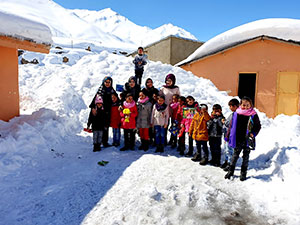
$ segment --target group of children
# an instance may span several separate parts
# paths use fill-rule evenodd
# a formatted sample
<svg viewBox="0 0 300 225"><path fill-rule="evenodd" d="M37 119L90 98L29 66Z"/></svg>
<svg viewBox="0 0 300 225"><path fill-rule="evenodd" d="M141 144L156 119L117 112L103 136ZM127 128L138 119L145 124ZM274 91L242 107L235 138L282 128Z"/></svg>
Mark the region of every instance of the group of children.
<svg viewBox="0 0 300 225"><path fill-rule="evenodd" d="M255 137L258 133L261 127L259 119L253 107L251 99L247 97L242 98L240 102L236 99L230 100L228 104L232 114L226 119L223 117L221 104L214 104L210 115L208 112L208 106L205 104L198 104L192 96L185 97L180 95L179 87L175 85L176 79L175 74L168 74L165 79L165 85L158 91L153 85L153 81L149 77L145 83L145 88L141 89L135 77L130 77L123 91L120 95L120 98L112 86L112 77L105 77L90 106L91 110L88 121L87 128L89 128L92 124L94 151L101 151L101 142L104 147L110 146L108 143L108 130L111 126L113 133L113 146L120 146L121 134L121 127L124 132L124 145L119 151L134 150L135 146L136 132L139 136L141 145L137 149L147 151L150 145L156 148L155 152L164 152L165 145L171 145L171 148L177 148L181 156L185 154L185 144L186 136L188 139L188 150L185 156L191 156L193 161L198 162L202 165L210 164L214 166L220 167L227 171L225 178L228 179L234 175L235 166L241 152L243 150L243 160L241 171L240 180L245 180L247 171L250 151L255 148ZM221 148L223 136L225 141L224 162L221 166ZM194 155L194 141L196 145L197 152ZM209 161L209 154L207 142L208 142L211 156ZM170 134L169 142L167 142L168 133Z"/></svg>

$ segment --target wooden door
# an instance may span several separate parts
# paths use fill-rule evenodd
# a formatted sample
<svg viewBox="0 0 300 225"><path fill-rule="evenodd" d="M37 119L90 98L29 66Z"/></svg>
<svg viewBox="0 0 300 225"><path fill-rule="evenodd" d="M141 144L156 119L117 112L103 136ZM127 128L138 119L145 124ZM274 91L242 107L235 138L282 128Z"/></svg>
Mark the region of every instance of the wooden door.
<svg viewBox="0 0 300 225"><path fill-rule="evenodd" d="M298 114L299 112L299 88L300 72L280 72L279 74L278 72L277 83L277 94L276 92L277 97L276 108L277 108L276 113L277 115L282 113L287 115L291 115Z"/></svg>

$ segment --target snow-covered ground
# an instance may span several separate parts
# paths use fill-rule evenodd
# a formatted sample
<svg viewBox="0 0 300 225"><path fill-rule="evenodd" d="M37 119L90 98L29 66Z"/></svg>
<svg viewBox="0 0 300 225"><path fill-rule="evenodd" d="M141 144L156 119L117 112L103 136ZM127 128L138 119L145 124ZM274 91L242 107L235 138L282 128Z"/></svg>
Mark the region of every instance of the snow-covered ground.
<svg viewBox="0 0 300 225"><path fill-rule="evenodd" d="M300 224L300 192L298 183L300 179L300 153L299 149L300 137L300 117L279 115L274 119L267 118L264 113L259 113L263 128L257 138L257 149L250 154L251 158L247 180L242 182L238 179L239 165L234 180L224 180L224 170L210 166L201 166L187 158L179 156L178 151L167 148L163 154L157 154L153 148L146 152L137 150L124 152L120 152L118 148L110 147L96 153L92 152L92 136L81 129L86 125L89 110L88 106L104 76L111 75L114 81L113 85L125 83L130 75L134 74L132 59L103 50L98 52L91 52L79 49L64 49L64 54L56 54L57 49L52 49L49 55L26 52L23 57L27 59L38 58L40 65L19 65L19 74L21 109L21 116L13 119L7 123L0 121L0 224L56 224L179 224ZM183 95L193 95L199 103L208 103L210 111L212 104L220 103L226 116L230 113L227 104L231 97L224 92L218 91L211 81L197 77L179 68L157 62L149 62L145 69L145 77L152 77L155 87L162 87L166 73L174 73ZM103 168L96 163L105 159L110 162ZM63 55L69 57L70 61L65 64L61 63Z"/></svg>

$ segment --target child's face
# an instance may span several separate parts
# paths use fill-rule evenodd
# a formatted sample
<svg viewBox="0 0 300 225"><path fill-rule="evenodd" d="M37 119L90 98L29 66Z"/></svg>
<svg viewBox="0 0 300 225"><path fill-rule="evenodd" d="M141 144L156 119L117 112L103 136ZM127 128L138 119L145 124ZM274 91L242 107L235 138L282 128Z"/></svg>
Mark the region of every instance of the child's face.
<svg viewBox="0 0 300 225"><path fill-rule="evenodd" d="M152 80L148 80L146 84L146 85L148 88L152 88L153 87L153 83Z"/></svg>
<svg viewBox="0 0 300 225"><path fill-rule="evenodd" d="M242 100L241 105L240 103L241 109L246 110L252 108L251 105L251 103L250 102L246 100Z"/></svg>
<svg viewBox="0 0 300 225"><path fill-rule="evenodd" d="M184 101L180 99L178 101L181 106L184 105Z"/></svg>
<svg viewBox="0 0 300 225"><path fill-rule="evenodd" d="M143 54L143 50L142 49L138 49L138 54L141 55Z"/></svg>
<svg viewBox="0 0 300 225"><path fill-rule="evenodd" d="M234 105L229 105L230 110L233 112L235 112L237 110L238 106Z"/></svg>
<svg viewBox="0 0 300 225"><path fill-rule="evenodd" d="M141 99L145 99L146 97L144 93L142 92L139 93L139 98Z"/></svg>
<svg viewBox="0 0 300 225"><path fill-rule="evenodd" d="M175 96L172 97L172 102L174 103L178 102L178 98Z"/></svg>
<svg viewBox="0 0 300 225"><path fill-rule="evenodd" d="M159 106L160 105L164 104L165 100L162 98L158 98L157 103L158 101Z"/></svg>
<svg viewBox="0 0 300 225"><path fill-rule="evenodd" d="M172 86L173 82L171 79L167 79L166 82L167 87L168 86Z"/></svg>
<svg viewBox="0 0 300 225"><path fill-rule="evenodd" d="M112 102L116 102L117 101L117 97L114 95L112 95L111 98L112 98Z"/></svg>
<svg viewBox="0 0 300 225"><path fill-rule="evenodd" d="M132 89L135 85L135 81L134 80L130 80L129 85Z"/></svg>
<svg viewBox="0 0 300 225"><path fill-rule="evenodd" d="M109 88L111 85L111 81L110 80L106 80L104 83L105 87Z"/></svg>
<svg viewBox="0 0 300 225"><path fill-rule="evenodd" d="M126 102L128 103L132 103L133 99L133 97L131 96L127 97L126 98Z"/></svg>
<svg viewBox="0 0 300 225"><path fill-rule="evenodd" d="M194 104L194 100L192 99L187 99L187 104L189 105L193 105Z"/></svg>
<svg viewBox="0 0 300 225"><path fill-rule="evenodd" d="M213 109L213 110L212 114L217 115L221 115L222 111L223 110L217 109Z"/></svg>
<svg viewBox="0 0 300 225"><path fill-rule="evenodd" d="M159 97L155 94L153 94L153 98L156 102L158 98Z"/></svg>

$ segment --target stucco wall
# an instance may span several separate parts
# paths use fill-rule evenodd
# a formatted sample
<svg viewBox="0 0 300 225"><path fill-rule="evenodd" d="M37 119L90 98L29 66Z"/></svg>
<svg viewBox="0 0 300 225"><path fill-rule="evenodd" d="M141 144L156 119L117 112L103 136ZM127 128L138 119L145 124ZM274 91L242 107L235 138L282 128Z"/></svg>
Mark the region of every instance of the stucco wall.
<svg viewBox="0 0 300 225"><path fill-rule="evenodd" d="M171 41L170 39L166 39L149 47L146 47L145 50L149 60L154 61L160 61L163 63L170 63L171 54L170 49Z"/></svg>
<svg viewBox="0 0 300 225"><path fill-rule="evenodd" d="M200 42L199 42L172 37L171 40L171 53L170 64L173 65L185 59L190 55L204 43Z"/></svg>
<svg viewBox="0 0 300 225"><path fill-rule="evenodd" d="M13 48L8 48L0 46L0 104L0 120L7 121L12 118L19 115L19 100L18 79L18 64L17 49Z"/></svg>
<svg viewBox="0 0 300 225"><path fill-rule="evenodd" d="M300 46L271 40L255 40L225 51L182 66L182 68L193 73L198 76L210 79L215 84L219 90L228 91L230 95L235 96L237 95L238 87L238 77L239 73L247 72L252 73L257 73L256 90L256 107L271 117L275 116L277 77L278 72L296 72L300 71L300 65L299 61L300 57Z"/></svg>

